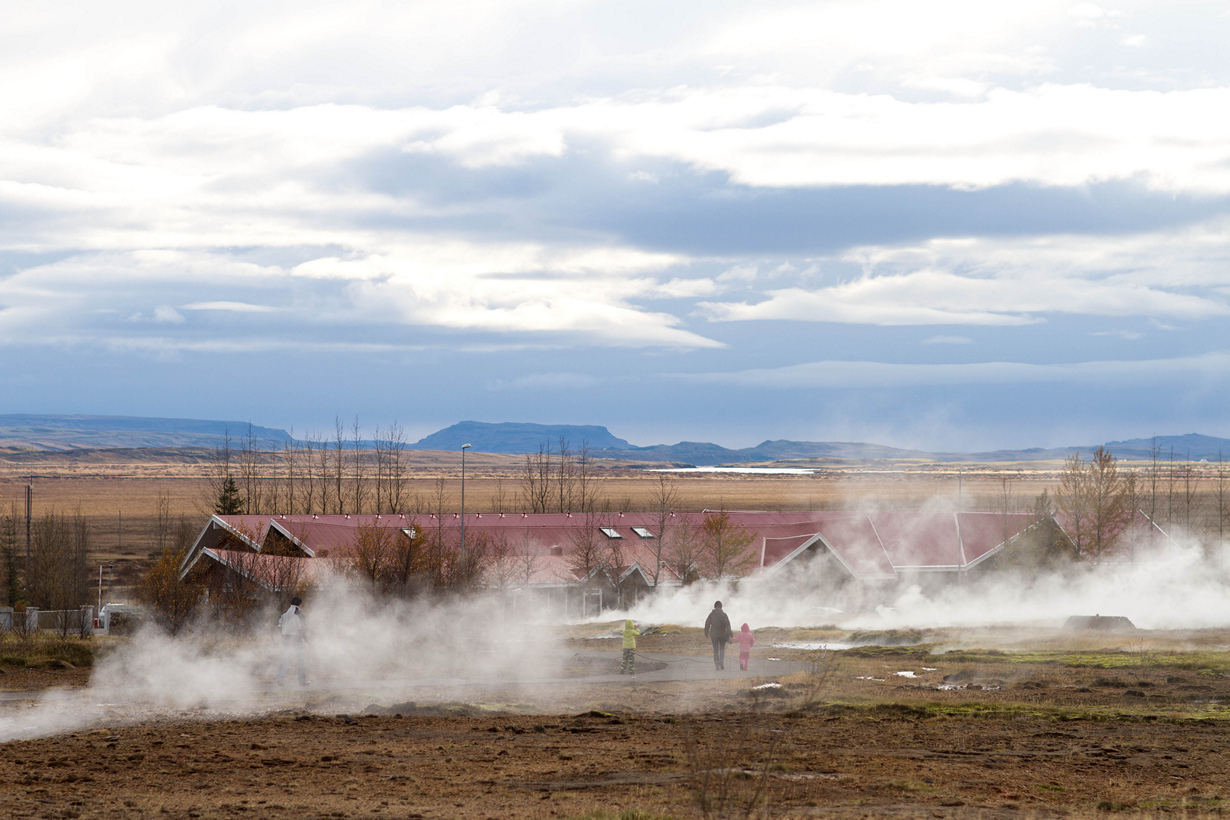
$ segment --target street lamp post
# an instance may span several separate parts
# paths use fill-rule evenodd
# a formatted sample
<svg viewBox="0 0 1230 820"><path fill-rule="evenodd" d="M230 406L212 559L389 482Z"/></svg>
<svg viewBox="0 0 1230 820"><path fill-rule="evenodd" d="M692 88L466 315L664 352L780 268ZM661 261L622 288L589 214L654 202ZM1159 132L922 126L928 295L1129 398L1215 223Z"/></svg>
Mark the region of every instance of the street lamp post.
<svg viewBox="0 0 1230 820"><path fill-rule="evenodd" d="M465 456L466 450L471 448L471 444L467 443L462 445L461 450L462 461L461 482L461 524L460 547L460 555L462 571L464 572L466 567L465 538Z"/></svg>

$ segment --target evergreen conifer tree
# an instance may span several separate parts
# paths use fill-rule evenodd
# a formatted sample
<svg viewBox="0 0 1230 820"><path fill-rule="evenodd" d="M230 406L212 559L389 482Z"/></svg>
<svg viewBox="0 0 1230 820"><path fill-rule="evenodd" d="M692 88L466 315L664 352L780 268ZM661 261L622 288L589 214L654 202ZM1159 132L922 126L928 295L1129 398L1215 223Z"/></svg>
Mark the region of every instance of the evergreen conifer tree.
<svg viewBox="0 0 1230 820"><path fill-rule="evenodd" d="M236 515L242 512L243 504L240 492L233 478L228 475L223 484L214 512L220 515Z"/></svg>

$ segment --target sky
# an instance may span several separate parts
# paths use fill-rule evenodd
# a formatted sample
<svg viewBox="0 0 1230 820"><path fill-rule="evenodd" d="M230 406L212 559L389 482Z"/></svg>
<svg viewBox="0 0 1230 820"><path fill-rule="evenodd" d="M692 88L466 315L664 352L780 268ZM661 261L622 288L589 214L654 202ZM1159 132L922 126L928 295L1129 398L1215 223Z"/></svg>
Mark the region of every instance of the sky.
<svg viewBox="0 0 1230 820"><path fill-rule="evenodd" d="M709 2L527 0L363 3L0 3L0 413L71 413L237 420L309 434L357 419L369 435L396 421L413 440L461 420L603 425L637 445L701 440L739 448L770 439L857 441L949 451L1081 445L1156 435L1230 435L1230 12L1224 2L987 3L901 0Z"/></svg>

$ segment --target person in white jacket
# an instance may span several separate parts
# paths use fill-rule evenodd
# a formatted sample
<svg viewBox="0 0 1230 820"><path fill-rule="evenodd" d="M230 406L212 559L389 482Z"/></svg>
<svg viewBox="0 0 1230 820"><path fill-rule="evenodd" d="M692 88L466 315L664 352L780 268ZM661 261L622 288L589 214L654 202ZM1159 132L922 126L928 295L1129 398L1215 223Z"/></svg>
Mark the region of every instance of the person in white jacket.
<svg viewBox="0 0 1230 820"><path fill-rule="evenodd" d="M300 686L307 686L305 653L306 645L306 624L300 607L302 602L300 597L292 598L291 605L280 617L278 622L283 644L281 659L277 675L277 686L283 686L289 660L292 655L297 656L298 680Z"/></svg>

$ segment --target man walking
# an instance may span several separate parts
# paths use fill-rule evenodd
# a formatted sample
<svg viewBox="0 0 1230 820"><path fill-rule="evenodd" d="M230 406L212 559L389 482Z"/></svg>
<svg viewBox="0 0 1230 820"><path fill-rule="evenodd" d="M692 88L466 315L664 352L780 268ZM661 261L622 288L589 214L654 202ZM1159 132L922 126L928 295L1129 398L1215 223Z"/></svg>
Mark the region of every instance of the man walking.
<svg viewBox="0 0 1230 820"><path fill-rule="evenodd" d="M305 658L306 638L306 625L300 609L301 599L297 596L292 598L290 608L279 617L279 627L283 643L281 659L277 675L277 686L283 686L289 660L292 654L297 657L298 681L300 686L307 686Z"/></svg>
<svg viewBox="0 0 1230 820"><path fill-rule="evenodd" d="M732 631L729 619L723 610L721 601L717 601L705 622L704 628L705 634L712 642L715 670L724 670L724 657L726 644L730 642Z"/></svg>

